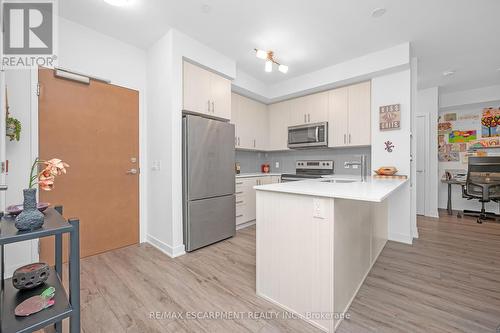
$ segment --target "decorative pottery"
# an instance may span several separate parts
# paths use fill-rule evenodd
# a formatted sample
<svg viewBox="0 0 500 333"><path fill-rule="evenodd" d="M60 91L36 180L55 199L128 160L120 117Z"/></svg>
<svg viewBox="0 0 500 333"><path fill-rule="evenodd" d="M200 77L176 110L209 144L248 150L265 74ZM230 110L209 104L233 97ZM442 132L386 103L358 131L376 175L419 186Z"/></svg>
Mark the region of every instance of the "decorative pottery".
<svg viewBox="0 0 500 333"><path fill-rule="evenodd" d="M22 212L16 217L15 222L15 227L21 231L34 230L39 228L43 225L44 221L44 214L40 212L37 208L36 195L36 188L32 188L23 190L24 196L24 202L23 204L24 208Z"/></svg>
<svg viewBox="0 0 500 333"><path fill-rule="evenodd" d="M23 204L20 204L16 205L11 205L7 207L6 208L6 212L7 214L16 216L20 214L23 210ZM40 212L44 212L50 205L50 203L43 203L39 202L41 203L37 203L37 208Z"/></svg>
<svg viewBox="0 0 500 333"><path fill-rule="evenodd" d="M381 167L378 169L373 171L378 175L389 176L395 175L396 174L398 170L394 167Z"/></svg>
<svg viewBox="0 0 500 333"><path fill-rule="evenodd" d="M13 286L17 289L21 290L30 289L34 288L44 283L48 278L50 273L48 264L40 262L38 263L29 264L16 269L13 275L12 280Z"/></svg>

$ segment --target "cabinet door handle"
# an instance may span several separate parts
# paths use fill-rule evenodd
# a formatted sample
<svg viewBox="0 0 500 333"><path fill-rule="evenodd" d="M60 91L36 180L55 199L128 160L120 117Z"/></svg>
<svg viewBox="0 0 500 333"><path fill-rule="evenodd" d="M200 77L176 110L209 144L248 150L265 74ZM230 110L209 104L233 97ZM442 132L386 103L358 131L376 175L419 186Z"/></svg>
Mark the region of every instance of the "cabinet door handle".
<svg viewBox="0 0 500 333"><path fill-rule="evenodd" d="M210 107L210 100L208 100L207 103L207 111L210 113L211 112Z"/></svg>
<svg viewBox="0 0 500 333"><path fill-rule="evenodd" d="M235 192L235 194L242 194L245 192L241 191L239 192ZM242 184L242 183L241 182L241 184Z"/></svg>
<svg viewBox="0 0 500 333"><path fill-rule="evenodd" d="M344 134L344 144L346 144L346 134Z"/></svg>
<svg viewBox="0 0 500 333"><path fill-rule="evenodd" d="M216 102L212 101L212 113L215 113L215 103Z"/></svg>
<svg viewBox="0 0 500 333"><path fill-rule="evenodd" d="M243 217L243 214L238 214L240 215L236 215L236 218Z"/></svg>
<svg viewBox="0 0 500 333"><path fill-rule="evenodd" d="M310 124L310 114L308 114L308 121Z"/></svg>
<svg viewBox="0 0 500 333"><path fill-rule="evenodd" d="M237 185L242 185L244 183L242 182L236 182Z"/></svg>
<svg viewBox="0 0 500 333"><path fill-rule="evenodd" d="M240 200L242 201L236 201L236 204L240 204L244 202L245 201Z"/></svg>
<svg viewBox="0 0 500 333"><path fill-rule="evenodd" d="M256 145L256 139L254 139L253 142L253 146L255 149Z"/></svg>
<svg viewBox="0 0 500 333"><path fill-rule="evenodd" d="M304 113L304 123L307 123L306 113L305 115Z"/></svg>
<svg viewBox="0 0 500 333"><path fill-rule="evenodd" d="M235 142L234 143L236 147L237 145L237 137L236 136L234 140Z"/></svg>
<svg viewBox="0 0 500 333"><path fill-rule="evenodd" d="M240 137L238 137L238 146L240 146Z"/></svg>
<svg viewBox="0 0 500 333"><path fill-rule="evenodd" d="M351 143L351 134L349 134L349 143Z"/></svg>

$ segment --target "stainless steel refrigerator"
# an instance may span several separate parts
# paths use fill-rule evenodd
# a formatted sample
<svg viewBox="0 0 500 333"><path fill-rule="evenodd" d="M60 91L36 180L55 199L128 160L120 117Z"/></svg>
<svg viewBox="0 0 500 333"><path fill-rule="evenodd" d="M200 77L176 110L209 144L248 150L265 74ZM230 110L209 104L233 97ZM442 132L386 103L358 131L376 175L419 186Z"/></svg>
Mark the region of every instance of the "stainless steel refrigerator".
<svg viewBox="0 0 500 333"><path fill-rule="evenodd" d="M234 138L235 132L234 125L225 122L187 114L183 116L183 219L184 243L187 251L192 251L235 235L235 170L234 165L235 155Z"/></svg>

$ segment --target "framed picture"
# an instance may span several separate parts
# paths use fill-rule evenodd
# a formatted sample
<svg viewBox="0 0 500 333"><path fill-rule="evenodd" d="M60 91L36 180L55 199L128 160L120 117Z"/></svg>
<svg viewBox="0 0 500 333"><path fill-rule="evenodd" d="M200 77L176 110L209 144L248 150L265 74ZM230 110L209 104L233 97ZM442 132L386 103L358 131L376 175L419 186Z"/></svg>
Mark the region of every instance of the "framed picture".
<svg viewBox="0 0 500 333"><path fill-rule="evenodd" d="M380 130L393 130L400 129L401 116L400 109L400 104L395 104L391 105L381 106L379 109L379 125Z"/></svg>

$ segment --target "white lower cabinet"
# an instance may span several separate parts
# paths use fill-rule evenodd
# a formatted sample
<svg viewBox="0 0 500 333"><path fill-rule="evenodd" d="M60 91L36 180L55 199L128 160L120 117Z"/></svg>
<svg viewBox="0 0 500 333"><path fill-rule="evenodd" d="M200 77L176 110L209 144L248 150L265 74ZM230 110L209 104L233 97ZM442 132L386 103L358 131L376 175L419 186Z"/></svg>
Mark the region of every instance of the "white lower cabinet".
<svg viewBox="0 0 500 333"><path fill-rule="evenodd" d="M277 175L264 175L266 176L250 177L244 177L236 178L236 226L251 222L256 219L256 192L254 186L277 183L281 183L281 176Z"/></svg>

